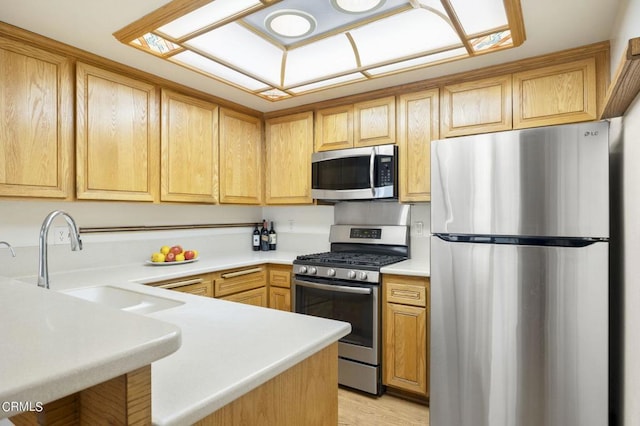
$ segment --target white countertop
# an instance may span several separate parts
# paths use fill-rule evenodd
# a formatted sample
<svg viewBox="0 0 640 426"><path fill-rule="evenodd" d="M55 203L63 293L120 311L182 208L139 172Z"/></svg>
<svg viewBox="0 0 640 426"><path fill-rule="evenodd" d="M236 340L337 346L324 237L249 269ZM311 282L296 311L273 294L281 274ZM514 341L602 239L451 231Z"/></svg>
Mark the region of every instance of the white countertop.
<svg viewBox="0 0 640 426"><path fill-rule="evenodd" d="M182 345L179 351L152 364L152 407L153 423L157 425L180 425L191 424L222 407L281 373L349 333L352 327L347 323L187 294L136 284L126 284L126 289L135 286L136 290L184 301L184 305L147 315L174 324L182 329Z"/></svg>
<svg viewBox="0 0 640 426"><path fill-rule="evenodd" d="M390 274L414 276L430 277L430 264L428 259L417 258L413 258L384 267L379 271L383 274Z"/></svg>
<svg viewBox="0 0 640 426"><path fill-rule="evenodd" d="M2 359L0 363L0 401L46 403L118 376L146 365L177 350L180 345L180 329L174 325L164 322L94 304L66 295L9 279L0 279L0 298L2 305L0 312L0 351ZM0 419L16 413L0 410Z"/></svg>
<svg viewBox="0 0 640 426"><path fill-rule="evenodd" d="M140 284L221 270L267 263L291 264L297 254L282 252L249 252L239 255L220 256L186 264L159 266L139 263L65 272L51 275L51 288L62 292L81 287L109 285L185 302L179 306L145 315L147 320L155 319L178 326L182 332L182 344L178 351L152 364L152 409L153 423L159 425L176 425L191 424L229 403L348 334L352 328L348 323L247 305L167 290ZM24 282L35 283L34 277L23 277Z"/></svg>
<svg viewBox="0 0 640 426"><path fill-rule="evenodd" d="M192 263L157 266L139 262L51 274L51 288L62 292L80 287L109 285L181 301L182 305L143 316L124 312L78 300L74 318L90 318L94 321L109 323L112 316L118 314L155 324L172 324L180 329L182 342L180 349L152 364L152 385L153 423L159 425L175 425L192 423L234 400L344 336L350 332L350 324L335 321L197 296L143 285L147 283L222 270L268 263L291 264L298 253L286 252L246 252L207 258L203 257ZM429 262L421 259L411 259L382 268L381 273L421 276L429 276ZM138 327L110 327L115 333L109 335L123 347L127 344L128 333L123 336L121 330L134 330ZM35 285L35 276L18 278L33 286L17 285L25 291L43 293ZM0 383L12 383L15 378L0 375ZM42 363L38 375L48 372L46 363ZM3 280L15 282L9 286L0 286L13 291L16 280ZM20 323L15 318L3 324ZM25 309L12 314L24 316ZM60 295L66 302L73 297ZM43 359L55 359L51 356L42 355ZM37 342L39 352L44 346ZM89 309L92 314L84 313L83 309ZM82 328L89 324L83 320ZM29 343L37 341L29 337ZM121 364L129 360L125 356Z"/></svg>

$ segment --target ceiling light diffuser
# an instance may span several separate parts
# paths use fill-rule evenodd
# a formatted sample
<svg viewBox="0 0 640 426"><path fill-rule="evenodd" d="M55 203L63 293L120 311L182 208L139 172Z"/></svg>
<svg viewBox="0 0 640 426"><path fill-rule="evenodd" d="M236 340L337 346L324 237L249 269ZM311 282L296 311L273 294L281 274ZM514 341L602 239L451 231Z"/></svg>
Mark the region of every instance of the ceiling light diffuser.
<svg viewBox="0 0 640 426"><path fill-rule="evenodd" d="M286 99L322 90L452 61L491 53L521 45L526 38L520 0L170 0L167 4L113 34L119 41L270 101Z"/></svg>
<svg viewBox="0 0 640 426"><path fill-rule="evenodd" d="M331 0L333 5L339 10L343 12L350 13L361 13L368 12L374 10L379 7L384 3L384 0Z"/></svg>
<svg viewBox="0 0 640 426"><path fill-rule="evenodd" d="M268 15L265 20L265 26L271 31L283 37L291 37L289 38L303 37L312 33L316 27L316 21L313 16L305 12L297 10L279 10Z"/></svg>

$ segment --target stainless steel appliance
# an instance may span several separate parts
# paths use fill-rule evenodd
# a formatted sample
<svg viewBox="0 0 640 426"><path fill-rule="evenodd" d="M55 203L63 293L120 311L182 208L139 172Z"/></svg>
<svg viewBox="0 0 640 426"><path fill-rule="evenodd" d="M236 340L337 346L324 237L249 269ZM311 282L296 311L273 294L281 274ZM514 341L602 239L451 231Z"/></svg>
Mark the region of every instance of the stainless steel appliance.
<svg viewBox="0 0 640 426"><path fill-rule="evenodd" d="M359 200L397 198L397 145L381 145L371 147L355 148L314 153L312 157L312 195L315 199L338 200Z"/></svg>
<svg viewBox="0 0 640 426"><path fill-rule="evenodd" d="M591 122L449 139L432 142L431 266L430 389L430 425L435 426L599 426L608 424L608 251L609 223L608 122Z"/></svg>
<svg viewBox="0 0 640 426"><path fill-rule="evenodd" d="M338 203L335 208L335 222L330 231L331 252L297 256L293 266L295 276L292 288L294 312L349 322L353 331L338 342L339 364L339 383L377 395L381 394L381 343L380 324L381 318L380 269L384 266L407 259L409 255L409 206L392 203L367 202L363 203Z"/></svg>

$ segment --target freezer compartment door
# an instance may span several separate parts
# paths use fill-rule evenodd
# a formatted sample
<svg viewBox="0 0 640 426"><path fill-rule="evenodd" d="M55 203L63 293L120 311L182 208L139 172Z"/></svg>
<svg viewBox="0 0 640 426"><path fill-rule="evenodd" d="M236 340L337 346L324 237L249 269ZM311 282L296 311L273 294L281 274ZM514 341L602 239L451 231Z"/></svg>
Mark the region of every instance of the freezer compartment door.
<svg viewBox="0 0 640 426"><path fill-rule="evenodd" d="M432 142L431 163L432 201L431 205L432 233L609 238L608 122L591 122L471 136L436 141Z"/></svg>
<svg viewBox="0 0 640 426"><path fill-rule="evenodd" d="M601 242L580 248L480 244L445 242L433 236L431 251L431 307L430 426L599 426L608 424L608 243Z"/></svg>

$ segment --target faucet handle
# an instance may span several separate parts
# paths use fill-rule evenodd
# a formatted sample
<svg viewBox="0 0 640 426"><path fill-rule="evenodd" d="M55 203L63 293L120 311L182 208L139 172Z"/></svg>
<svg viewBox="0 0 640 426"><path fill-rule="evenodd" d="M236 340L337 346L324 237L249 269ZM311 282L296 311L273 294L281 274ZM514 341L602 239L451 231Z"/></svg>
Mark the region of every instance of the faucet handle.
<svg viewBox="0 0 640 426"><path fill-rule="evenodd" d="M13 257L17 257L16 256L15 252L13 248L8 242L4 241L0 241L0 245L4 245L9 248L9 249L11 252Z"/></svg>

